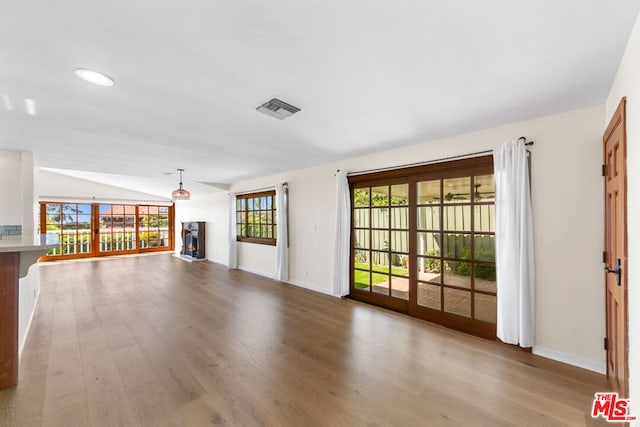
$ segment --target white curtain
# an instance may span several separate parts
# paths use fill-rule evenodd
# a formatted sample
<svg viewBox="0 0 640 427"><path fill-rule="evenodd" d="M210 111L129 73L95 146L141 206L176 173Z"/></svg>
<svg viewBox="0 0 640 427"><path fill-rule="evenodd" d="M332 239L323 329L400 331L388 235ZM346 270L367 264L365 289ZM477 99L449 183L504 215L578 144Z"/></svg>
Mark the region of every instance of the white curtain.
<svg viewBox="0 0 640 427"><path fill-rule="evenodd" d="M237 269L237 243L236 236L237 238L236 219L236 193L230 193L229 198L229 238L228 247L229 251L228 260L228 269Z"/></svg>
<svg viewBox="0 0 640 427"><path fill-rule="evenodd" d="M519 140L496 147L493 151L494 159L494 170L496 189L496 230L497 302L497 336L504 342L530 348L534 345L535 331L534 300L535 295L533 235L528 156L523 140Z"/></svg>
<svg viewBox="0 0 640 427"><path fill-rule="evenodd" d="M288 201L288 192L287 183L276 185L276 267L275 280L284 282L288 281L288 218L287 213L288 209L287 205Z"/></svg>
<svg viewBox="0 0 640 427"><path fill-rule="evenodd" d="M337 207L333 273L332 288L333 294L337 296L349 295L349 276L350 238L351 205L349 185L346 171L338 171L336 174L336 203Z"/></svg>

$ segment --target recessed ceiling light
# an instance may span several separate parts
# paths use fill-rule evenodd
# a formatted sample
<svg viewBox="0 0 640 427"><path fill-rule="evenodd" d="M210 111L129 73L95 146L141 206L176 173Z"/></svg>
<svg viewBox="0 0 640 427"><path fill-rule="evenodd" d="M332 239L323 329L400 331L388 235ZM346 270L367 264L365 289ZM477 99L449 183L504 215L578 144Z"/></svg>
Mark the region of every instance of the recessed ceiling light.
<svg viewBox="0 0 640 427"><path fill-rule="evenodd" d="M36 109L35 102L33 99L25 98L24 101L26 110L29 115L36 115Z"/></svg>
<svg viewBox="0 0 640 427"><path fill-rule="evenodd" d="M86 69L79 68L75 70L75 74L80 78L90 83L102 86L114 86L114 80L110 77L100 72Z"/></svg>

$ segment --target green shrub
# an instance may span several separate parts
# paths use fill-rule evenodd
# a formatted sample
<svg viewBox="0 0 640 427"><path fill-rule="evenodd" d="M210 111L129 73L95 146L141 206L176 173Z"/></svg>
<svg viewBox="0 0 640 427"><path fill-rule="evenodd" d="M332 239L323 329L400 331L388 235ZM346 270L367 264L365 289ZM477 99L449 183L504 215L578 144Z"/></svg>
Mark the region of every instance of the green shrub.
<svg viewBox="0 0 640 427"><path fill-rule="evenodd" d="M427 272L434 273L440 273L440 259L427 258L425 260L424 258L425 265L425 269ZM433 250L428 250L430 251L427 251L426 255L431 256L438 256L438 255L437 251Z"/></svg>
<svg viewBox="0 0 640 427"><path fill-rule="evenodd" d="M476 264L475 269L475 278L482 279L492 281L496 281L496 270L495 266L491 266L483 265Z"/></svg>

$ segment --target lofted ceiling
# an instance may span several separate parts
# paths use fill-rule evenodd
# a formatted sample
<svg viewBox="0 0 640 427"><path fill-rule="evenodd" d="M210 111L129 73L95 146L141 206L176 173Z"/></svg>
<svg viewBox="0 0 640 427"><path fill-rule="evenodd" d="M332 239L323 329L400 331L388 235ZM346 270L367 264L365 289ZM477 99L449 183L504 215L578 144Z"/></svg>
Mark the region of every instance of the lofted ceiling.
<svg viewBox="0 0 640 427"><path fill-rule="evenodd" d="M401 1L191 0L176 2L143 0L98 2L71 0L23 0L4 3L0 20L0 150L33 150L41 166L99 181L122 185L140 191L162 193L176 184L161 172L185 168L185 183L225 183L344 158L601 103L605 100L640 6L638 0L507 0L463 1L405 0ZM274 96L303 110L286 120L277 120L254 109ZM113 87L94 86L74 76L76 67L103 71L116 81ZM33 99L35 114L28 114L24 99ZM215 187L202 184L202 193Z"/></svg>

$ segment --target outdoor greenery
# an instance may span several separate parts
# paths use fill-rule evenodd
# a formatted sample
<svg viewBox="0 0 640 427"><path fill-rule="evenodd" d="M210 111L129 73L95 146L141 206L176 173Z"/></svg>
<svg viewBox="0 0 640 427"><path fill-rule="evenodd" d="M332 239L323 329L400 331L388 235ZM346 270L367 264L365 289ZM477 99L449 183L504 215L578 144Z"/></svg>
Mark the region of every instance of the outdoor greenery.
<svg viewBox="0 0 640 427"><path fill-rule="evenodd" d="M79 254L91 252L91 244L90 233L64 233L60 238L60 243L59 247L54 248L49 251L47 255L56 255Z"/></svg>
<svg viewBox="0 0 640 427"><path fill-rule="evenodd" d="M424 260L424 267L427 272L434 273L440 273L440 259L427 258L425 259ZM435 250L430 250L426 252L426 255L431 256L438 256L438 252Z"/></svg>
<svg viewBox="0 0 640 427"><path fill-rule="evenodd" d="M59 247L51 249L47 255L83 254L91 252L91 232L64 232L58 235L60 243ZM115 232L112 234L101 234L99 242L101 251L126 250L135 249L135 231L126 231L124 232ZM167 246L169 242L168 235L168 230L163 230L159 231L141 231L138 236L138 240L140 248L150 248ZM46 231L61 231L54 226L48 227Z"/></svg>
<svg viewBox="0 0 640 427"><path fill-rule="evenodd" d="M158 228L167 227L169 219L167 214L162 214L158 215L154 214L145 215L140 216L139 224L140 228Z"/></svg>
<svg viewBox="0 0 640 427"><path fill-rule="evenodd" d="M254 196L254 194L238 196L236 202L236 212L237 235L245 238L268 239L276 239L276 216L275 193Z"/></svg>
<svg viewBox="0 0 640 427"><path fill-rule="evenodd" d="M482 279L490 281L496 281L496 267L492 266L476 264L475 267L475 278Z"/></svg>
<svg viewBox="0 0 640 427"><path fill-rule="evenodd" d="M371 205L368 198L370 193L368 189L354 189L354 206L389 206L389 196L385 194L375 193L375 192L371 194ZM403 198L391 196L391 205L397 206L408 205L408 198Z"/></svg>
<svg viewBox="0 0 640 427"><path fill-rule="evenodd" d="M471 266L470 262L445 260L444 263L446 271L463 276L469 276L471 273ZM475 263L475 278L492 281L496 281L496 271L495 266L489 265L482 265ZM477 250L475 260L486 261L495 261L495 250L486 248ZM432 273L440 273L440 260L435 258L426 258L424 260L425 271ZM445 258L453 258L470 259L470 250L467 248L463 248L462 253L457 256L453 253L449 252L445 254ZM427 252L427 256L438 256L437 251L431 250Z"/></svg>
<svg viewBox="0 0 640 427"><path fill-rule="evenodd" d="M136 244L141 248L160 247L169 246L169 207L157 206L147 206L99 205L97 248L101 252L116 251L136 249ZM61 255L84 254L93 252L93 219L95 205L71 203L47 203L45 207L46 217L46 233L58 235L59 246L50 250L48 255ZM139 229L136 237L136 225Z"/></svg>
<svg viewBox="0 0 640 427"><path fill-rule="evenodd" d="M75 222L75 217L78 212L77 205L63 204L59 204L46 204L47 218L47 222L60 223L66 223Z"/></svg>
<svg viewBox="0 0 640 427"><path fill-rule="evenodd" d="M377 265L373 264L372 269L373 273L383 273L381 274L372 274L372 285L376 285L384 282L388 280L388 276L389 270L387 266ZM361 289L369 288L369 271L354 270L354 283L356 288ZM403 276L409 275L407 269L392 267L390 273ZM369 264L363 263L356 263L354 268L369 269Z"/></svg>
<svg viewBox="0 0 640 427"><path fill-rule="evenodd" d="M375 285L387 281L389 272L385 262L391 262L392 273L406 276L409 268L408 255L409 237L407 184L402 184L406 187L399 185L384 185L376 187L357 188L353 190L354 222L354 256L355 268L363 268L354 272L354 283L356 288L364 289L369 287L369 280ZM419 234L421 253L418 262L425 272L437 274L443 273L461 276L473 276L479 280L496 281L496 265L483 265L481 262L495 264L495 236L487 231L494 229L485 222L491 222L491 216L479 225L477 215L474 230L469 225L469 215L474 215L471 211L470 194L465 189L467 196L466 211L461 212L445 207L441 194L438 198L440 206L431 210L432 220L424 222L419 229L425 231ZM448 201L459 201L454 193L443 197ZM426 216L430 211L426 208L418 212L418 222L420 225L420 215ZM454 221L442 219L444 214L455 216ZM369 261L373 266L371 275L369 271ZM480 197L476 187L476 200ZM440 187L438 186L436 195L440 194ZM466 177L466 188L470 182ZM440 209L449 209L443 213ZM433 230L441 230L435 234ZM391 227L391 232L385 231Z"/></svg>

